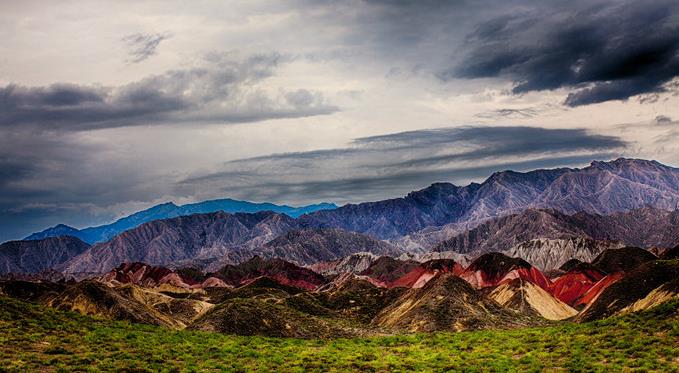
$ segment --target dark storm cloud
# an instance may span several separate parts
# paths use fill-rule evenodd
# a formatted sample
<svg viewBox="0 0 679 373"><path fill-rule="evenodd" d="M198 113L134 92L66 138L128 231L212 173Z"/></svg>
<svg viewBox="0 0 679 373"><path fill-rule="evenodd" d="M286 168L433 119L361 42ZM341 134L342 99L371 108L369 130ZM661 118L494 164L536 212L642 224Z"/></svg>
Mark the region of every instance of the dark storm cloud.
<svg viewBox="0 0 679 373"><path fill-rule="evenodd" d="M633 95L666 91L664 85L679 74L679 1L655 1L631 2L606 1L602 2L573 3L573 9L535 9L494 18L479 24L467 37L463 50L465 56L459 65L440 74L441 79L462 78L485 78L498 77L511 79L515 84L513 92L518 94L533 91L567 88L572 90L564 103L570 107L628 98Z"/></svg>
<svg viewBox="0 0 679 373"><path fill-rule="evenodd" d="M128 49L128 63L139 63L156 54L156 50L161 42L171 37L171 34L167 33L135 33L123 37L122 40L126 45Z"/></svg>
<svg viewBox="0 0 679 373"><path fill-rule="evenodd" d="M302 89L269 94L257 88L256 84L273 75L281 57L275 54L253 56L242 61L225 60L218 55L210 55L208 67L169 71L118 87L83 86L70 84L57 84L45 87L28 87L11 84L0 88L0 127L24 128L29 127L41 130L53 130L74 131L127 126L169 123L241 123L280 118L292 118L326 114L337 111L337 107L327 104L320 93Z"/></svg>
<svg viewBox="0 0 679 373"><path fill-rule="evenodd" d="M283 200L302 197L312 200L320 200L332 197L334 201L363 200L404 193L414 188L439 181L457 182L485 177L494 171L509 168L525 169L539 167L580 164L593 159L607 159L618 156L628 145L617 137L592 134L583 129L547 129L531 127L469 127L411 131L356 139L350 147L302 152L278 154L237 160L225 164L223 170L204 175L196 175L177 184L178 190L191 190L213 184L225 192L257 200Z"/></svg>

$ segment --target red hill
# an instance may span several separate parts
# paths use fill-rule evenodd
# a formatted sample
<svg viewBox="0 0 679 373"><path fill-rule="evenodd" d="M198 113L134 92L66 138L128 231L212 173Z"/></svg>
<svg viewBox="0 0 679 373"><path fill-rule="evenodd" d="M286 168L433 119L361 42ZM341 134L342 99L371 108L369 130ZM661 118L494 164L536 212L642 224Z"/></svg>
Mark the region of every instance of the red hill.
<svg viewBox="0 0 679 373"><path fill-rule="evenodd" d="M492 287L516 278L520 278L532 283L548 291L552 282L540 271L524 260L519 258L512 258L500 253L495 252L482 255L473 262L460 276L476 288Z"/></svg>

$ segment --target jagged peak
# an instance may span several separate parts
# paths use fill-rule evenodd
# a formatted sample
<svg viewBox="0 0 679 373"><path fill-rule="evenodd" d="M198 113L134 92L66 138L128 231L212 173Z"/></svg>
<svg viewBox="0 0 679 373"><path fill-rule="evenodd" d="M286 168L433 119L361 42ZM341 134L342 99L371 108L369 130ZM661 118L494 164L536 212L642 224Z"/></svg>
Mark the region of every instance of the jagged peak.
<svg viewBox="0 0 679 373"><path fill-rule="evenodd" d="M590 164L590 168L602 168L609 169L613 167L617 168L627 166L651 166L655 168L666 168L668 169L672 167L663 164L655 160L650 160L635 158L627 158L621 157L614 160L608 161L603 161L593 160Z"/></svg>

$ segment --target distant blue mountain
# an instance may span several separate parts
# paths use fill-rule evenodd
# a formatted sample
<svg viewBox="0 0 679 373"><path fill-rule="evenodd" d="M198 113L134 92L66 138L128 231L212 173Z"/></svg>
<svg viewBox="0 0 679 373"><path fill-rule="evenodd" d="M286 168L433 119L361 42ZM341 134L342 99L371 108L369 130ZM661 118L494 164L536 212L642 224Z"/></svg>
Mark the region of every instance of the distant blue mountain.
<svg viewBox="0 0 679 373"><path fill-rule="evenodd" d="M332 203L323 203L298 207L268 203L257 203L228 199L219 199L178 206L171 202L158 205L120 219L110 224L85 228L81 230L62 224L32 234L24 239L29 240L34 240L67 235L76 237L90 244L107 241L122 232L136 227L144 223L156 220L201 213L208 213L222 211L229 213L253 213L263 211L271 211L285 214L291 217L296 218L304 214L310 213L321 210L336 209L336 205Z"/></svg>

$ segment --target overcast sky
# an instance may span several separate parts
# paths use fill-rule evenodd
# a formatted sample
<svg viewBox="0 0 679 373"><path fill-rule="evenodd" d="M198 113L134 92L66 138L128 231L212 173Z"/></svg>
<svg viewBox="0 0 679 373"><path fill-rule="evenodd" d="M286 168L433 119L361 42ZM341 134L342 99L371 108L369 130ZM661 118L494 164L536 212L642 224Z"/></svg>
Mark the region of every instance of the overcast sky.
<svg viewBox="0 0 679 373"><path fill-rule="evenodd" d="M621 156L653 159L679 166L679 2L675 1L384 0L168 1L0 1L0 241L18 238L60 222L84 228L166 201L181 203L224 197L298 205L326 201L340 204L400 196L440 180L462 185L484 179L496 170L587 165L592 159L607 160Z"/></svg>

